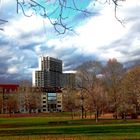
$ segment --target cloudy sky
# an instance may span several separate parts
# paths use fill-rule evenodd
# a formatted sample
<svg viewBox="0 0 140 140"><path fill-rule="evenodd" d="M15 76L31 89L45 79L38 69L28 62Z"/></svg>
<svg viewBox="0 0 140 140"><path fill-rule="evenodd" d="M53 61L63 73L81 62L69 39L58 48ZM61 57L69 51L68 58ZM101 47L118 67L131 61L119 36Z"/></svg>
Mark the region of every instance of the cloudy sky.
<svg viewBox="0 0 140 140"><path fill-rule="evenodd" d="M43 55L47 55L58 58L63 60L64 70L73 70L77 66L83 62L90 60L106 61L110 58L116 58L119 62L124 63L131 63L140 60L140 0L126 0L126 2L120 3L117 12L117 16L123 23L123 25L115 19L114 14L114 6L111 4L104 4L104 0L100 0L100 2L96 3L92 0L77 0L76 4L79 9L86 9L92 13L86 14L81 12L70 10L65 9L63 15L66 17L64 22L69 28L75 31L68 31L64 34L58 34L50 22L47 17L41 16L42 12L39 8L35 11L28 6L30 5L25 5L25 13L31 17L26 17L23 13L19 4L19 12L17 15L16 4L16 0L0 0L0 18L9 21L3 25L1 20L0 23L0 30L2 27L5 31L0 31L0 83L7 83L16 82L27 79L31 80L32 72L34 69L38 67L38 58ZM54 5L55 0L35 0L46 8L46 12L50 17L50 21L55 21L55 18L58 17L60 10L56 2ZM74 7L72 3L68 0L68 6ZM29 2L31 0L25 0L25 3ZM55 13L51 14L55 9ZM20 3L24 0L19 0ZM61 29L59 26L58 28L60 31Z"/></svg>

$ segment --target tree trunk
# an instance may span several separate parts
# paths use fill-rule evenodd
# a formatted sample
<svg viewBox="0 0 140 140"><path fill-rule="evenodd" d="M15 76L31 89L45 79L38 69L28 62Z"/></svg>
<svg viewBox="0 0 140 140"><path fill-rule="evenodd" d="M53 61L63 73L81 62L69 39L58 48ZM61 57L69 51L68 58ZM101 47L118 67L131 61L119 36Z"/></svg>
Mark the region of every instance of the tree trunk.
<svg viewBox="0 0 140 140"><path fill-rule="evenodd" d="M92 112L90 110L90 120L92 117Z"/></svg>
<svg viewBox="0 0 140 140"><path fill-rule="evenodd" d="M73 118L73 110L71 110L71 115L73 121L74 116Z"/></svg>
<svg viewBox="0 0 140 140"><path fill-rule="evenodd" d="M81 110L82 120L84 117L84 107L82 105Z"/></svg>
<svg viewBox="0 0 140 140"><path fill-rule="evenodd" d="M87 111L85 109L85 119L87 116Z"/></svg>
<svg viewBox="0 0 140 140"><path fill-rule="evenodd" d="M10 118L12 115L12 111L10 109L9 114Z"/></svg>
<svg viewBox="0 0 140 140"><path fill-rule="evenodd" d="M98 122L99 112L97 108L95 111L95 121Z"/></svg>

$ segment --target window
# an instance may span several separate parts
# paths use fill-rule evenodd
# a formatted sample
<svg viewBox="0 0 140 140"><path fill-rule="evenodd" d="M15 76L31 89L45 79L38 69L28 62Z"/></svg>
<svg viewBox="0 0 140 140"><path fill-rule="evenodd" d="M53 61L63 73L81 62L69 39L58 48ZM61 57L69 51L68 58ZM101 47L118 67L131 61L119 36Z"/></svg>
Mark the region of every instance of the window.
<svg viewBox="0 0 140 140"><path fill-rule="evenodd" d="M56 97L48 97L48 101L56 101Z"/></svg>
<svg viewBox="0 0 140 140"><path fill-rule="evenodd" d="M56 101L56 93L48 93L48 101Z"/></svg>
<svg viewBox="0 0 140 140"><path fill-rule="evenodd" d="M52 97L56 96L56 93L48 93L48 96L54 96Z"/></svg>

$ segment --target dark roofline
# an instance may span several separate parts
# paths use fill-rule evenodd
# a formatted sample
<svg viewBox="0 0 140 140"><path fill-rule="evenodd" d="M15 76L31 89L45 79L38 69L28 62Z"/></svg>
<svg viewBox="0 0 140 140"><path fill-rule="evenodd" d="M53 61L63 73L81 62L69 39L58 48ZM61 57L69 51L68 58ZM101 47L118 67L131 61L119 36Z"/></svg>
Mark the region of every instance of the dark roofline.
<svg viewBox="0 0 140 140"><path fill-rule="evenodd" d="M17 89L19 86L20 85L14 84L0 84L0 88L11 89Z"/></svg>

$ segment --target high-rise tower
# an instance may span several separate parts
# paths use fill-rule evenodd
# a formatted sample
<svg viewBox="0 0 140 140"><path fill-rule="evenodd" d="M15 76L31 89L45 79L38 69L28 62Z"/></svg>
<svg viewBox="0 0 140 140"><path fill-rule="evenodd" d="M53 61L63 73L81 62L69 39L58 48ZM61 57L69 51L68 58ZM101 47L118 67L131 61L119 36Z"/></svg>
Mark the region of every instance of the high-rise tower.
<svg viewBox="0 0 140 140"><path fill-rule="evenodd" d="M39 68L40 70L35 71L33 75L33 85L39 87L61 87L62 83L61 83L62 67L62 60L61 60L47 56L48 57L40 57L39 62Z"/></svg>

